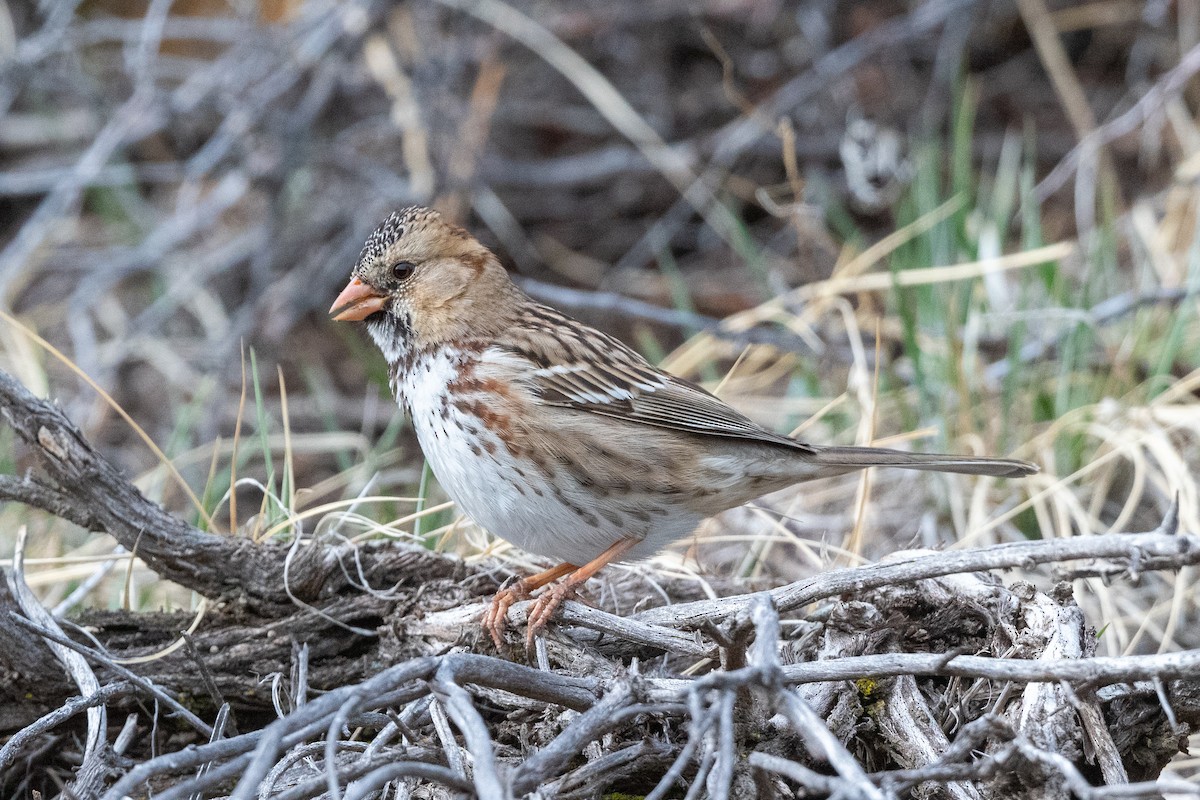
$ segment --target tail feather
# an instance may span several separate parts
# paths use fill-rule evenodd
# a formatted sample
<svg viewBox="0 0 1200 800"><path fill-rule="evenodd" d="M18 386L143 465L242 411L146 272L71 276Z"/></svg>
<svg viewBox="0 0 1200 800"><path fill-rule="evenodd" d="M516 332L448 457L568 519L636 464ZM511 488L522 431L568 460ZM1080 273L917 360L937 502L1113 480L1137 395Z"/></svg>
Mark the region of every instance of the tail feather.
<svg viewBox="0 0 1200 800"><path fill-rule="evenodd" d="M918 470L1003 477L1022 477L1034 474L1041 470L1037 465L1020 460L938 454L913 453L884 448L833 446L817 447L812 461L823 466L859 469L877 466L884 466Z"/></svg>

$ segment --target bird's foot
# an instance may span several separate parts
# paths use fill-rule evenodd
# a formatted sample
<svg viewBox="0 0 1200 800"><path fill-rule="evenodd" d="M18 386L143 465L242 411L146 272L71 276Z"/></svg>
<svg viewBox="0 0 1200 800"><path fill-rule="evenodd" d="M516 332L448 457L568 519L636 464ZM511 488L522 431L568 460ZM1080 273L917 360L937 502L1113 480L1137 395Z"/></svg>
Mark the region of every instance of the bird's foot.
<svg viewBox="0 0 1200 800"><path fill-rule="evenodd" d="M578 569L575 565L564 563L534 575L523 578L511 585L500 589L494 597L491 604L482 617L482 626L492 639L498 650L502 648L503 636L507 623L507 613L510 607L517 602L530 598L533 591Z"/></svg>
<svg viewBox="0 0 1200 800"><path fill-rule="evenodd" d="M504 641L503 635L507 625L507 613L510 607L517 602L528 599L531 595L531 591L524 580L520 580L511 586L502 588L497 592L482 618L482 627L489 634L497 649L501 649Z"/></svg>
<svg viewBox="0 0 1200 800"><path fill-rule="evenodd" d="M499 590L482 619L483 628L488 632L498 649L502 648L504 631L507 624L507 612L514 603L529 598L533 591L566 576L563 582L552 586L540 595L529 609L526 640L527 647L532 648L535 637L543 631L557 609L564 601L573 597L578 587L604 566L612 561L617 560L637 544L639 540L631 539L622 539L612 545L597 557L581 567L568 563L564 563L540 573L517 581L513 586Z"/></svg>
<svg viewBox="0 0 1200 800"><path fill-rule="evenodd" d="M530 608L527 620L526 648L532 650L535 638L543 632L550 620L563 602L574 597L581 582L569 580L552 586L538 596Z"/></svg>

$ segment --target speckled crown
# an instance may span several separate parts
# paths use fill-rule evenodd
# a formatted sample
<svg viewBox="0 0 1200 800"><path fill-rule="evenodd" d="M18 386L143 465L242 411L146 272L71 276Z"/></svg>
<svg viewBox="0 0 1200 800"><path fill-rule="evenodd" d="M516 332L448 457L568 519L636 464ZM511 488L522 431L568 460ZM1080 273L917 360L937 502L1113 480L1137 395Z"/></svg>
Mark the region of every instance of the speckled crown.
<svg viewBox="0 0 1200 800"><path fill-rule="evenodd" d="M356 271L380 257L388 248L405 235L407 230L441 218L439 212L425 207L413 206L392 213L372 233L366 241L355 266Z"/></svg>

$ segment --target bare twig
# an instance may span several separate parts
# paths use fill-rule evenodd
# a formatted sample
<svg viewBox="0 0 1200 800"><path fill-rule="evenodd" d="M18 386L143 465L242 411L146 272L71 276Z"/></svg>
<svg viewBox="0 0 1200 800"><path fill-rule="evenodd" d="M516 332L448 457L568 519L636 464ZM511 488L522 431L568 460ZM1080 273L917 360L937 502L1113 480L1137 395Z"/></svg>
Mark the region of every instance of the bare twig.
<svg viewBox="0 0 1200 800"><path fill-rule="evenodd" d="M1043 202L1065 185L1070 176L1078 167L1085 155L1114 140L1133 131L1182 89L1200 70L1200 44L1183 54L1178 63L1167 72L1148 90L1141 92L1138 101L1126 111L1091 131L1055 167L1035 188L1034 195L1038 202Z"/></svg>
<svg viewBox="0 0 1200 800"><path fill-rule="evenodd" d="M84 696L93 696L100 692L101 683L90 666L73 645L63 634L58 622L41 604L25 582L24 571L24 553L28 530L23 525L18 533L12 571L8 578L9 588L25 617L10 615L11 621L27 627L42 636ZM94 757L96 753L106 742L107 715L104 704L92 704L87 707L88 726L84 757L85 762Z"/></svg>
<svg viewBox="0 0 1200 800"><path fill-rule="evenodd" d="M1177 567L1200 562L1200 536L1154 532L1118 536L1111 535L1012 543L970 550L953 551L915 558L906 562L871 565L828 572L768 592L781 611L789 611L839 594L958 573L1019 567L1028 568L1041 564L1083 559L1131 559L1136 555L1168 559ZM635 619L653 624L693 628L704 620L723 619L749 606L752 596L739 596L652 609L639 613Z"/></svg>
<svg viewBox="0 0 1200 800"><path fill-rule="evenodd" d="M60 707L54 710L12 735L0 750L0 774L4 773L20 756L21 752L36 738L83 711L103 705L113 700L132 694L134 690L133 684L122 681L104 685L91 695L73 698Z"/></svg>
<svg viewBox="0 0 1200 800"><path fill-rule="evenodd" d="M105 654L75 642L56 631L48 630L33 622L14 616L12 621L38 634L53 646L70 651L75 656L81 655L102 665L163 703L204 736L210 736L213 728L206 723L160 688L116 662ZM97 681L95 692L100 689Z"/></svg>
<svg viewBox="0 0 1200 800"><path fill-rule="evenodd" d="M249 597L276 603L288 603L282 577L285 551L275 546L260 547L245 539L220 537L197 530L149 501L88 443L76 426L55 405L35 397L6 373L0 372L0 409L9 425L36 452L49 480L44 483L23 483L9 480L1 487L23 500L40 504L49 511L63 510L69 519L109 533L163 575L213 598L237 588ZM326 569L304 556L292 564L290 589L301 596L317 588Z"/></svg>

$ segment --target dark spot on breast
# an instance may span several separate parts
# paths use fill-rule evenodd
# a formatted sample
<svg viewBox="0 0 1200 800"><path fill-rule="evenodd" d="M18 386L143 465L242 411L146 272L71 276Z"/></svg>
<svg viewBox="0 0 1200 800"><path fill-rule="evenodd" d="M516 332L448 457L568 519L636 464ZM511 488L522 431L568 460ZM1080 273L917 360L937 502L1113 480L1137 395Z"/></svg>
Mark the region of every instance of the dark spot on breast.
<svg viewBox="0 0 1200 800"><path fill-rule="evenodd" d="M620 528L624 526L622 517L617 513L609 509L601 509L600 512L613 526Z"/></svg>
<svg viewBox="0 0 1200 800"><path fill-rule="evenodd" d="M453 360L453 366L456 372L455 376L449 383L449 387L456 387L461 386L463 381L472 380L478 363L476 359L469 357L465 354L461 354Z"/></svg>
<svg viewBox="0 0 1200 800"><path fill-rule="evenodd" d="M579 516L592 527L599 527L599 519L596 515L579 505L575 503L568 498L560 487L552 484L552 491L555 498L564 506Z"/></svg>
<svg viewBox="0 0 1200 800"><path fill-rule="evenodd" d="M596 481L592 475L576 462L566 461L567 471L581 487L588 488L596 487Z"/></svg>
<svg viewBox="0 0 1200 800"><path fill-rule="evenodd" d="M535 449L528 452L528 457L545 477L553 480L555 476L554 470L550 468L543 454Z"/></svg>
<svg viewBox="0 0 1200 800"><path fill-rule="evenodd" d="M590 472L577 462L571 461L566 463L567 471L581 488L588 489L590 493L600 498L608 497L612 492L613 480L607 479L602 482L594 473ZM618 485L624 483L617 480Z"/></svg>
<svg viewBox="0 0 1200 800"><path fill-rule="evenodd" d="M627 469L638 469L638 465L631 457L616 450L594 439L590 439L583 444L588 452L598 457L612 462L613 466ZM626 402L619 405L632 407ZM615 408L618 404L612 404Z"/></svg>

